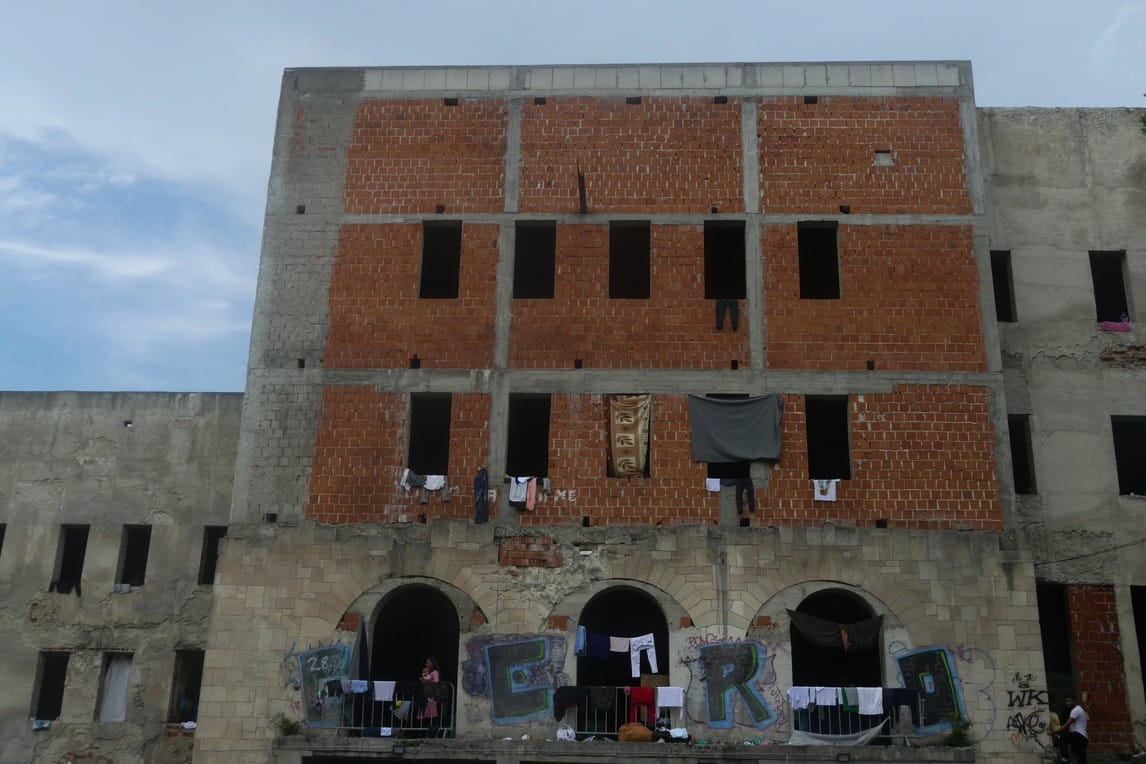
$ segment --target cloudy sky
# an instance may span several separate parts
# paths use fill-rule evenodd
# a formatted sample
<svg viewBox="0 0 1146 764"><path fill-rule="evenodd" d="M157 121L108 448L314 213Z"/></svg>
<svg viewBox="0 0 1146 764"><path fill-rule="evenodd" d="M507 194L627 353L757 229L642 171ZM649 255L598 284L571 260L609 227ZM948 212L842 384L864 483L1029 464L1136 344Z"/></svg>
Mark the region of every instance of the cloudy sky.
<svg viewBox="0 0 1146 764"><path fill-rule="evenodd" d="M545 0L408 0L404 2L265 2L258 0L31 2L8 1L0 25L0 390L242 390L279 79L285 67L323 66L963 59L973 61L977 102L984 106L1146 106L1146 0L1010 0L819 2L628 0L561 2Z"/></svg>

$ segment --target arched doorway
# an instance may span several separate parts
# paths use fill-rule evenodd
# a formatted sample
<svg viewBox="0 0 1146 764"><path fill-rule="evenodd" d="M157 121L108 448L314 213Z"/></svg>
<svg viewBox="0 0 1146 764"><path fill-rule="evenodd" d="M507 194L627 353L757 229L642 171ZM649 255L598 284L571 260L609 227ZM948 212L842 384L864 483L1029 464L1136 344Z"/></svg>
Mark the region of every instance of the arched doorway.
<svg viewBox="0 0 1146 764"><path fill-rule="evenodd" d="M863 599L854 593L840 589L826 589L807 596L795 611L825 622L824 631L831 633L835 625L835 639L818 637L813 629L802 630L794 620L791 629L792 680L794 686L859 687L877 687L882 685L881 639L878 633L879 623L873 621L874 612ZM854 638L847 644L838 636L840 628L855 625L857 629L848 630L854 634L858 630L870 634L875 630L874 639L867 640Z"/></svg>
<svg viewBox="0 0 1146 764"><path fill-rule="evenodd" d="M448 597L433 587L422 584L412 584L397 589L380 604L374 622L370 654L369 676L373 680L417 680L427 657L434 656L440 665L441 681L456 684L459 637L459 619L455 605Z"/></svg>
<svg viewBox="0 0 1146 764"><path fill-rule="evenodd" d="M652 633L654 641L654 650L639 655L639 674L669 674L668 657L668 630L664 612L652 597L639 589L625 586L614 586L591 598L580 613L579 624L592 634L614 637L634 638ZM577 686L640 686L640 677L632 676L631 659L629 652L610 652L605 655L583 655L577 657ZM655 671L651 657L655 657Z"/></svg>

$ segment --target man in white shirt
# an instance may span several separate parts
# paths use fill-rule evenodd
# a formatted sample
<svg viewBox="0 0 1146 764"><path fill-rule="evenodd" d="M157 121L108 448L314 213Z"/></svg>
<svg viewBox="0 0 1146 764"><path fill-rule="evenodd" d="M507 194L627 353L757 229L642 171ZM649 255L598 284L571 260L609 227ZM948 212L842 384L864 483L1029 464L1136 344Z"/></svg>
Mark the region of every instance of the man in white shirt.
<svg viewBox="0 0 1146 764"><path fill-rule="evenodd" d="M1066 733L1076 764L1086 764L1087 760L1086 751L1089 743L1088 730L1088 716L1082 706L1076 702L1073 695L1066 695L1066 704L1070 714L1057 732Z"/></svg>

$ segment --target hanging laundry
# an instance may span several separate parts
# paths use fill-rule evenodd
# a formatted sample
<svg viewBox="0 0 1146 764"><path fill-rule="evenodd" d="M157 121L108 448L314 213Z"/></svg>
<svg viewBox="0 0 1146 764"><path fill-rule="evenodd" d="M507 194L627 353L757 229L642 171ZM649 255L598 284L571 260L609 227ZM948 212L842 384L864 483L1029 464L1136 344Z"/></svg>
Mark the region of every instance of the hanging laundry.
<svg viewBox="0 0 1146 764"><path fill-rule="evenodd" d="M530 478L527 483L525 508L530 511L534 510L536 504L537 490L537 482L536 478Z"/></svg>
<svg viewBox="0 0 1146 764"><path fill-rule="evenodd" d="M517 506L524 506L527 499L529 476L523 477L511 477L510 482L509 495L508 499L511 504Z"/></svg>
<svg viewBox="0 0 1146 764"><path fill-rule="evenodd" d="M615 652L626 653L630 652L630 639L622 637L610 637L610 651Z"/></svg>
<svg viewBox="0 0 1146 764"><path fill-rule="evenodd" d="M475 475L473 483L474 517L475 524L483 524L489 521L489 482L488 473L485 468L481 468Z"/></svg>
<svg viewBox="0 0 1146 764"><path fill-rule="evenodd" d="M682 687L667 686L656 688L656 706L658 709L665 708L683 708L684 704L684 695Z"/></svg>
<svg viewBox="0 0 1146 764"><path fill-rule="evenodd" d="M396 682L387 680L382 680L373 682L374 694L374 700L384 702L393 700Z"/></svg>
<svg viewBox="0 0 1146 764"><path fill-rule="evenodd" d="M654 637L653 633L630 638L631 676L637 679L640 675L640 657L641 653L646 653L652 674L658 672Z"/></svg>
<svg viewBox="0 0 1146 764"><path fill-rule="evenodd" d="M706 478L706 490L710 492L719 492L721 488L721 479L717 478Z"/></svg>
<svg viewBox="0 0 1146 764"><path fill-rule="evenodd" d="M815 501L822 501L835 502L837 499L837 485L840 479L819 479L813 480L814 498Z"/></svg>
<svg viewBox="0 0 1146 764"><path fill-rule="evenodd" d="M775 394L741 399L719 399L693 395L688 396L691 430L691 450L693 460L707 462L729 462L779 459L781 455L781 416L784 398Z"/></svg>
<svg viewBox="0 0 1146 764"><path fill-rule="evenodd" d="M647 394L641 395L609 395L608 402L610 456L614 475L618 477L640 477L644 475L648 451L648 437L651 408L651 396Z"/></svg>

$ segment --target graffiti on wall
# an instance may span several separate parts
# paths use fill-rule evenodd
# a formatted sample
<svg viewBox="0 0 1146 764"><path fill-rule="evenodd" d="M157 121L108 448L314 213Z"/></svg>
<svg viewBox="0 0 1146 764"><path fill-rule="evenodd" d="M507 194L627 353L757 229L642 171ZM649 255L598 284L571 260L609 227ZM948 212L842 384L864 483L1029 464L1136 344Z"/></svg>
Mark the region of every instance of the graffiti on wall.
<svg viewBox="0 0 1146 764"><path fill-rule="evenodd" d="M297 689L301 695L297 709L302 711L304 723L313 727L328 727L337 726L341 723L343 698L341 681L349 677L352 654L351 645L338 643L320 643L299 651L294 644L283 658L282 666L285 674L285 685Z"/></svg>
<svg viewBox="0 0 1146 764"><path fill-rule="evenodd" d="M682 656L681 663L689 669L691 677L687 694L689 717L716 729L730 729L736 726L748 726L760 729L772 727L786 728L787 719L773 709L784 707L776 682L776 673L774 668L775 650L770 652L764 644L753 640L730 640L704 635L690 638L686 644L693 655Z"/></svg>
<svg viewBox="0 0 1146 764"><path fill-rule="evenodd" d="M1038 741L1048 728L1048 721L1044 715L1048 701L1048 691L1038 688L1038 679L1036 675L1024 672L1015 672L1011 678L1011 684L1006 691L1008 696L1006 730L1011 733L1011 740L1015 743L1032 740Z"/></svg>
<svg viewBox="0 0 1146 764"><path fill-rule="evenodd" d="M524 723L543 718L552 713L552 697L554 688L571 683L561 670L565 661L567 647L565 637L552 635L500 635L475 637L466 644L468 658L463 665L462 688L468 695L489 698L491 720L500 725Z"/></svg>

